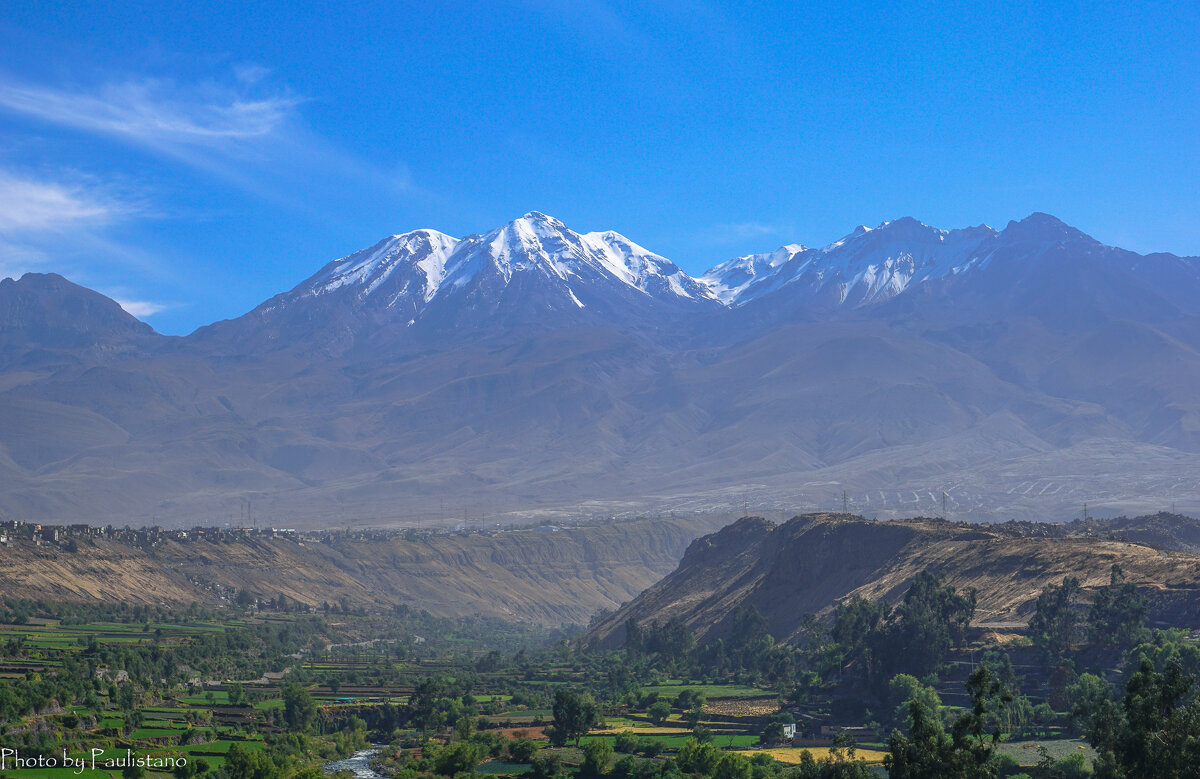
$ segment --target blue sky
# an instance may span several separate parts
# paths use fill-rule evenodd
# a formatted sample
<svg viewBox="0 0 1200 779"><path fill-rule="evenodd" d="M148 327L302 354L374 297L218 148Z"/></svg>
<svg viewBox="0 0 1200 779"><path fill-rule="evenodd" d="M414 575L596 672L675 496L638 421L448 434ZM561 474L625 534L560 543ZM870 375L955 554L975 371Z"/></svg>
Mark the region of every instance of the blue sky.
<svg viewBox="0 0 1200 779"><path fill-rule="evenodd" d="M0 276L50 270L111 295L163 332L180 334L217 319L238 316L326 263L393 233L426 226L456 235L482 232L533 209L553 214L578 231L615 229L695 273L729 257L793 242L823 246L853 229L907 214L940 227L1006 223L1035 211L1048 211L1106 242L1138 250L1200 255L1200 54L1193 41L1200 17L1196 3L880 3L562 2L356 4L96 3L9 0L0 7Z"/></svg>

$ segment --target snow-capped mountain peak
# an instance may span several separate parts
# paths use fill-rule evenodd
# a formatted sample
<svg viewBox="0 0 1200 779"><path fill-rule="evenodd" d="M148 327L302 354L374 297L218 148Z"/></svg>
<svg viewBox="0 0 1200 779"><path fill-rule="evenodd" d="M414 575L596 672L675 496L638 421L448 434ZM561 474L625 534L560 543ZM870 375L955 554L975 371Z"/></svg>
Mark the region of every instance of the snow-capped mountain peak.
<svg viewBox="0 0 1200 779"><path fill-rule="evenodd" d="M418 230L386 238L373 246L333 262L272 305L287 305L298 299L336 296L354 299L354 307L368 307L374 310L395 310L411 324L419 320L428 309L462 306L485 312L499 306L524 306L542 310L584 309L595 303L611 307L619 297L625 305L644 306L717 305L709 290L665 258L612 231L577 234L556 218L534 210L485 234L458 239L434 230Z"/></svg>
<svg viewBox="0 0 1200 779"><path fill-rule="evenodd" d="M713 296L726 305L733 305L750 296L756 297L778 287L771 283L778 280L778 269L798 255L810 251L807 247L797 244L788 244L768 253L746 255L729 260L714 267L697 279L708 288Z"/></svg>
<svg viewBox="0 0 1200 779"><path fill-rule="evenodd" d="M466 238L463 248L469 252L476 249L484 254L508 282L515 273L534 272L553 277L569 285L617 282L644 295L692 301L711 300L706 289L671 262L611 230L582 234L572 231L556 218L534 211L480 237L476 242ZM574 302L580 306L576 288L569 287Z"/></svg>
<svg viewBox="0 0 1200 779"><path fill-rule="evenodd" d="M718 265L701 278L726 305L738 306L785 288L791 289L789 294L824 304L860 306L887 300L914 285L963 272L982 259L980 249L999 234L987 226L946 231L934 228L911 217L902 217L871 228L861 225L842 238L819 249L785 247L770 255L749 255Z"/></svg>
<svg viewBox="0 0 1200 779"><path fill-rule="evenodd" d="M1032 260L1060 246L1093 240L1049 215L1036 213L999 231L985 225L946 231L905 216L872 227L861 226L819 250L792 243L766 253L742 255L716 266L698 278L691 277L672 262L612 230L578 233L545 212L531 211L489 232L458 239L434 230L418 230L388 237L371 247L334 262L271 305L286 305L297 298L350 297L356 306L398 313L387 316L415 324L432 308L443 312L469 309L484 317L495 311L554 312L586 310L593 314L618 308L657 311L667 307L738 307L767 296L820 306L861 307L887 301L915 287L968 276L1016 256Z"/></svg>
<svg viewBox="0 0 1200 779"><path fill-rule="evenodd" d="M344 287L354 288L359 297L366 298L385 288L392 277L399 271L404 278L403 288L406 292L414 282L420 285L419 294L427 301L431 299L441 284L445 274L447 261L461 240L431 229L420 229L386 238L371 247L330 263L305 285L307 293L314 296L327 294Z"/></svg>

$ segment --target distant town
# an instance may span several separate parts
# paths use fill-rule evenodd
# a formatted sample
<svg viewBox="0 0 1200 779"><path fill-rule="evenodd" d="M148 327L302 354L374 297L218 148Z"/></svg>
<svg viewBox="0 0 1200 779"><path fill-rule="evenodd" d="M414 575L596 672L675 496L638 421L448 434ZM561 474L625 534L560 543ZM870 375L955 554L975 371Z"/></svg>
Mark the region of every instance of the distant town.
<svg viewBox="0 0 1200 779"><path fill-rule="evenodd" d="M311 530L277 527L197 526L187 529L169 529L158 526L140 527L95 526L83 523L61 525L13 520L0 521L0 548L6 548L16 543L27 543L38 547L53 545L67 551L76 551L80 540L100 538L139 548L152 548L168 541L184 543L195 542L223 542L264 538L292 539L300 543L331 543L335 541L379 541L397 538L412 540L428 536L456 534L466 535L487 534L520 530L554 532L560 529L557 525L473 527L463 525L430 529L410 528L393 529L357 528Z"/></svg>

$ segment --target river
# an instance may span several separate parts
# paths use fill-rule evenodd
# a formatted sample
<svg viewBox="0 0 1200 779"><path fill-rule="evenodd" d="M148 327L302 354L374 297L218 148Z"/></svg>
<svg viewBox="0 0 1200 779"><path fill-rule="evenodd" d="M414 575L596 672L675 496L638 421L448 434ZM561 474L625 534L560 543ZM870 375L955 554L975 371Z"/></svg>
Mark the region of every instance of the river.
<svg viewBox="0 0 1200 779"><path fill-rule="evenodd" d="M384 779L369 766L369 762L380 750L376 747L372 748L358 751L347 758L329 763L323 766L324 773L331 774L340 770L350 770L356 779Z"/></svg>

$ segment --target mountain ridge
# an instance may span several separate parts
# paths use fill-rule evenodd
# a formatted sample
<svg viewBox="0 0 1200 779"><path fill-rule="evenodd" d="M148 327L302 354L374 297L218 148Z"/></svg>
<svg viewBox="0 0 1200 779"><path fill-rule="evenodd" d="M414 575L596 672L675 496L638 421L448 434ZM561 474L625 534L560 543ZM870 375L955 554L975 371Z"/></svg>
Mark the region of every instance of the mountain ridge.
<svg viewBox="0 0 1200 779"><path fill-rule="evenodd" d="M580 643L614 648L623 644L628 620L642 625L680 619L702 643L729 637L738 608L755 608L768 620L768 631L782 643L797 639L808 614L828 622L837 606L855 597L898 603L919 571L935 572L960 591L975 588L978 598L974 623L1009 624L1027 622L1041 589L1072 575L1081 581L1085 595L1109 583L1111 565L1119 564L1129 581L1150 597L1152 621L1175 626L1191 624L1198 613L1196 577L1200 570L1195 519L1170 514L1084 523L972 525L927 518L878 522L847 514L823 513L796 516L779 525L757 517L746 517L691 543L675 570L620 609L589 627Z"/></svg>
<svg viewBox="0 0 1200 779"><path fill-rule="evenodd" d="M941 231L910 219L893 220L816 250L790 245L773 257L747 255L723 265L735 278L718 291L710 279L688 283L679 267L611 231L576 233L551 217L532 212L497 230L460 239L424 229L389 237L337 261L243 315L180 338L160 336L97 293L37 275L0 285L0 388L0 511L31 519L94 515L107 521L189 523L229 517L252 500L290 526L345 516L357 524L449 523L550 512L553 516L728 510L749 495L776 511L833 505L843 494L863 511L893 517L947 505L959 516L1063 518L1083 504L1140 513L1193 499L1200 485L1200 276L1196 260L1107 248L1051 217L1037 214L998 230ZM735 288L757 291L737 306L721 303ZM27 300L39 300L40 318L18 315ZM812 260L833 259L818 279Z"/></svg>

